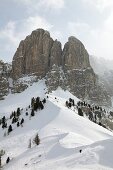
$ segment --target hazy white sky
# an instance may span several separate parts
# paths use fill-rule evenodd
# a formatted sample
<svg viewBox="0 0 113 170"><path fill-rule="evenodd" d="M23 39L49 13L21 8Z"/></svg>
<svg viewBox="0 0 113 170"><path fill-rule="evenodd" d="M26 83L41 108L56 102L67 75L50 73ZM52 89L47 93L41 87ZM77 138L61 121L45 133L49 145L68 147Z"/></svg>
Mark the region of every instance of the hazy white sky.
<svg viewBox="0 0 113 170"><path fill-rule="evenodd" d="M43 28L49 30L53 38L60 40L64 44L67 40L69 36L73 35L81 40L84 44L89 53L89 54L101 57L108 59L113 59L113 48L112 50L113 42L113 0L0 0L0 59L7 61L11 61L21 39L23 39L35 29L39 28Z"/></svg>

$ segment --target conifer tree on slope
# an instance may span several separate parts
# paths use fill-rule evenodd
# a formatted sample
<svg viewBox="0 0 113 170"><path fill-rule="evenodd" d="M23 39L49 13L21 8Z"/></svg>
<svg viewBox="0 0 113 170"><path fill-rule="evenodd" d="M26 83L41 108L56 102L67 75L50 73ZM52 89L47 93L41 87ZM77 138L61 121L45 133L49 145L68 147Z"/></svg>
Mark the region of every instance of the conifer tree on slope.
<svg viewBox="0 0 113 170"><path fill-rule="evenodd" d="M40 139L38 134L37 133L34 139L35 144L38 145L40 144Z"/></svg>

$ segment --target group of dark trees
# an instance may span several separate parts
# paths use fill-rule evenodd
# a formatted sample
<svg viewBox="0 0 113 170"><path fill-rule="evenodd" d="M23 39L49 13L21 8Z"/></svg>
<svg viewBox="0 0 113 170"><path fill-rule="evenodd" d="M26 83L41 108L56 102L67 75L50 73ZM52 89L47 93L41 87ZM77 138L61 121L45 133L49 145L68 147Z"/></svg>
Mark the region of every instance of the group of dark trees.
<svg viewBox="0 0 113 170"><path fill-rule="evenodd" d="M44 98L41 102L40 97L34 98L34 96L31 100L31 116L35 116L35 111L42 110L44 109L44 104L46 103L46 99Z"/></svg>
<svg viewBox="0 0 113 170"><path fill-rule="evenodd" d="M1 125L3 129L8 128L7 134L8 133L9 134L12 130L12 126L11 125L7 126L7 120L5 116L3 116L0 120L0 125Z"/></svg>
<svg viewBox="0 0 113 170"><path fill-rule="evenodd" d="M105 117L106 113L106 110L101 107L102 106L93 105L93 106L90 104L84 101L78 101L76 105L74 101L74 100L70 98L68 99L70 100L66 101L65 105L66 103L66 107L70 108L73 107L77 109L78 111L78 115L82 116L86 116L87 118L95 123L99 124L99 125L104 127L105 129L106 127L102 122L102 118ZM111 113L112 115L112 112Z"/></svg>
<svg viewBox="0 0 113 170"><path fill-rule="evenodd" d="M22 127L24 123L24 118L22 117L23 111L23 109L17 108L17 110L12 112L9 117L6 118L4 115L0 120L0 125L2 128L3 129L7 128L5 129L7 129L7 134L6 132L5 130L4 136L5 136L14 130L13 129L12 127L15 123L18 128L21 124ZM35 113L39 110L43 110L44 108L44 104L46 103L46 99L45 98L42 100L41 101L40 97L34 98L34 96L31 100L31 105L29 105L26 109L25 115L28 116L29 114L29 117L35 116ZM37 145L41 144L40 143L40 139L38 134L36 134L35 139L34 137L33 142ZM5 154L1 149L0 154L0 169L2 166L1 159L3 155L4 154ZM6 162L7 163L9 163L10 159L10 157L7 157ZM31 140L29 142L29 146L27 147L31 148ZM10 123L8 127L8 125L9 121Z"/></svg>
<svg viewBox="0 0 113 170"><path fill-rule="evenodd" d="M18 127L24 123L24 119L22 119L24 118L20 119L21 112L20 108L17 108L17 111L13 111L10 115L9 118L5 119L7 118L4 116L0 119L0 125L2 125L3 130L5 128L9 128L7 130L7 134L8 134L13 131L12 124L15 124L16 122L17 126ZM7 122L10 118L11 122L12 123L8 126L7 127Z"/></svg>
<svg viewBox="0 0 113 170"><path fill-rule="evenodd" d="M23 117L22 119L22 113L23 109L21 109L18 107L16 111L14 111L10 114L9 118L6 118L4 115L0 120L0 124L3 129L5 129L6 127L7 131L7 132L4 133L4 137L5 136L11 132L13 131L13 124L16 124L17 127L22 126L23 128L24 121L25 121ZM46 103L46 99L45 98L42 100L41 101L40 97L34 98L34 96L31 100L31 105L29 105L26 109L25 115L28 116L28 114L30 117L35 116L35 111L41 110L44 109L44 104ZM8 120L12 120L8 122L10 122L12 123L8 126L7 124ZM29 109L30 113L31 111L30 116L28 111L28 110Z"/></svg>
<svg viewBox="0 0 113 170"><path fill-rule="evenodd" d="M66 102L66 106L69 108L72 108L70 107L75 106L75 104L74 99L69 98L68 102L67 100Z"/></svg>
<svg viewBox="0 0 113 170"><path fill-rule="evenodd" d="M85 102L79 101L77 104L78 111L80 109L81 109L84 115L85 114L89 119L90 120L96 123L97 123L98 120L98 124L100 120L101 122L102 117L106 111L105 112L105 108L103 111L102 107L98 106L97 105L93 106L89 104L84 101Z"/></svg>
<svg viewBox="0 0 113 170"><path fill-rule="evenodd" d="M7 128L7 122L5 121L7 121L5 116L3 116L0 120L0 126L1 124L3 129L6 128Z"/></svg>
<svg viewBox="0 0 113 170"><path fill-rule="evenodd" d="M7 119L4 115L0 120L0 127L1 125L2 129L6 129L5 128L7 129L7 134L6 133L5 131L4 135L5 134L4 136L6 136L8 134L13 131L12 125L15 124L16 124L17 127L21 126L19 125L23 126L24 122L24 118L22 118L22 113L23 109L17 108L17 110L12 112L8 118ZM31 100L31 105L29 105L26 109L25 115L27 116L29 115L30 117L35 116L35 113L36 111L44 109L44 104L46 103L46 99L45 98L42 100L40 100L40 97L34 98L34 96ZM34 137L33 142L37 145L41 144L40 143L40 139L38 134L36 134L35 139ZM3 155L4 154L5 154L2 149L0 152L0 168L2 167L1 158ZM7 163L9 163L10 159L10 157L7 157L6 162ZM29 145L28 147L31 148L31 140L30 138ZM12 123L8 126L7 124L10 122ZM30 115L29 113L30 111ZM8 121L9 119L9 122Z"/></svg>
<svg viewBox="0 0 113 170"><path fill-rule="evenodd" d="M31 106L34 111L40 110L44 109L44 104L46 103L46 99L44 98L41 102L40 97L34 98L34 96L31 100Z"/></svg>
<svg viewBox="0 0 113 170"><path fill-rule="evenodd" d="M24 123L24 119L22 118L20 118L21 112L20 108L17 108L17 111L12 112L11 116L10 114L10 119L12 120L12 124L15 124L16 122L17 127L18 127ZM13 126L10 126L10 130L11 128Z"/></svg>

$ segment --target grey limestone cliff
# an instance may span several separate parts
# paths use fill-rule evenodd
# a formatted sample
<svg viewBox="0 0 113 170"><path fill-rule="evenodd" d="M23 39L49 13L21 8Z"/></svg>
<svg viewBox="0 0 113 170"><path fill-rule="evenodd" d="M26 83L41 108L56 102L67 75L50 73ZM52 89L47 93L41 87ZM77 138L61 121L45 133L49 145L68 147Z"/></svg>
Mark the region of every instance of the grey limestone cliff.
<svg viewBox="0 0 113 170"><path fill-rule="evenodd" d="M104 88L99 84L98 77L95 73L90 64L89 57L89 55L87 51L81 41L76 38L72 36L68 38L68 42L64 45L64 47L62 51L62 46L60 42L57 40L54 41L51 37L49 32L45 30L41 29L37 29L31 33L32 34L28 36L25 38L26 39L21 41L19 46L13 58L12 67L12 72L13 78L16 82L20 77L27 75L35 75L39 78L46 78L46 85L48 86L48 90L51 91L57 89L58 86L60 86L64 89L67 89L72 93L78 97L82 99L92 100L96 103L104 103L104 105L110 104L110 97L107 93L106 89Z"/></svg>

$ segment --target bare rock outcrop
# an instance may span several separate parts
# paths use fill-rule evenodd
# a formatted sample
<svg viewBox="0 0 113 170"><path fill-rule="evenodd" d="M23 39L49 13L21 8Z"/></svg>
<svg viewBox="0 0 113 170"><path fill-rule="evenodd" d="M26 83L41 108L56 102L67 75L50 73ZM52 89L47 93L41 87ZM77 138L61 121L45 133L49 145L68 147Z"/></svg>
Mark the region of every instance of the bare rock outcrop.
<svg viewBox="0 0 113 170"><path fill-rule="evenodd" d="M42 76L41 77L45 76L48 71L49 71L51 65L52 66L54 62L56 65L60 65L61 61L61 51L62 53L61 47L61 43L56 40L57 41L53 41L53 40L50 36L49 32L46 31L42 29L38 29L38 30L33 31L31 35L26 37L27 38L23 41L21 41L19 46L13 58L12 67L13 75L14 79L17 79L23 75L27 74L26 75L34 73L38 76Z"/></svg>
<svg viewBox="0 0 113 170"><path fill-rule="evenodd" d="M68 41L64 46L63 53L62 57L63 55L63 63L64 69L68 70L79 69L85 69L89 67L91 67L90 64L89 59L89 55L84 46L81 42L81 41L74 37L70 37L69 36Z"/></svg>

